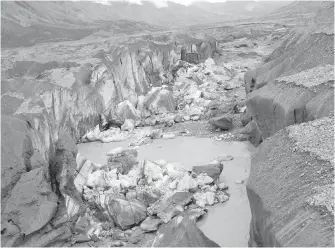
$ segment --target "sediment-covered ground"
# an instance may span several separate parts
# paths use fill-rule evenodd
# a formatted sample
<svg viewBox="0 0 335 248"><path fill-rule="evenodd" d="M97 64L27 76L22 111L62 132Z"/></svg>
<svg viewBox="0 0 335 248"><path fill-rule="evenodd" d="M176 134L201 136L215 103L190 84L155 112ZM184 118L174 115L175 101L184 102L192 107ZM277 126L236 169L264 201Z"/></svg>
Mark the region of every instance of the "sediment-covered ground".
<svg viewBox="0 0 335 248"><path fill-rule="evenodd" d="M1 108L2 143L1 170L1 241L4 246L219 246L198 228L196 221L207 212L207 207L229 201L227 186L219 180L224 164L235 158L224 152L204 165L195 164L187 169L162 160L138 159L138 149L159 141L192 136L204 136L216 142L231 141L249 141L258 147L251 160L250 177L235 181L242 186L246 180L251 213L249 246L333 246L333 190L334 83L333 14L334 3L323 3L317 11L308 12L308 23L293 29L284 22L279 24L266 22L231 25L212 29L166 32L149 35L119 36L95 40L91 36L75 41L52 42L26 47L2 49ZM122 141L127 146L110 150L104 163L94 163L78 152L77 144L95 141L107 143Z"/></svg>

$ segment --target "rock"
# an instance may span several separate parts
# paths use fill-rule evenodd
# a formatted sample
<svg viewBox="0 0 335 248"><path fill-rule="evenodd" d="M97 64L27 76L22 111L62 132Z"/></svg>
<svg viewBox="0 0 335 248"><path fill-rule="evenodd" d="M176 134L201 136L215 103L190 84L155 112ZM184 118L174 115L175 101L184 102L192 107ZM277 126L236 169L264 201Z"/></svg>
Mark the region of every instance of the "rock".
<svg viewBox="0 0 335 248"><path fill-rule="evenodd" d="M119 119L125 121L126 119L130 119L135 120L139 119L139 114L135 108L129 100L127 100L122 102L117 105L116 114Z"/></svg>
<svg viewBox="0 0 335 248"><path fill-rule="evenodd" d="M124 131L133 131L133 130L135 126L135 121L131 119L126 119L121 127L121 130Z"/></svg>
<svg viewBox="0 0 335 248"><path fill-rule="evenodd" d="M227 190L229 188L228 185L224 184L226 183L221 183L219 184L218 185L219 189L222 190Z"/></svg>
<svg viewBox="0 0 335 248"><path fill-rule="evenodd" d="M161 159L160 160L156 160L155 163L157 164L162 168L166 166L167 164L167 162L165 160Z"/></svg>
<svg viewBox="0 0 335 248"><path fill-rule="evenodd" d="M149 117L144 120L144 124L147 126L153 126L157 124L157 120L155 116L151 116Z"/></svg>
<svg viewBox="0 0 335 248"><path fill-rule="evenodd" d="M140 228L145 232L150 232L155 231L157 230L159 226L162 222L160 219L152 218L153 217L148 217L141 223Z"/></svg>
<svg viewBox="0 0 335 248"><path fill-rule="evenodd" d="M190 118L194 121L197 121L201 118L197 115L193 116Z"/></svg>
<svg viewBox="0 0 335 248"><path fill-rule="evenodd" d="M83 216L84 217L79 217L74 227L74 230L78 233L86 233L91 227L89 220L87 217Z"/></svg>
<svg viewBox="0 0 335 248"><path fill-rule="evenodd" d="M92 240L88 235L80 233L80 234L75 235L73 239L74 239L73 242L75 242L77 245L77 243L81 243L88 242Z"/></svg>
<svg viewBox="0 0 335 248"><path fill-rule="evenodd" d="M46 247L52 245L50 244L55 244L55 246L59 246L60 244L64 245L68 239L72 236L71 229L67 226L62 226L55 229L51 229L50 231L46 230L41 231L33 235L27 236L23 245L22 243L22 246L27 247Z"/></svg>
<svg viewBox="0 0 335 248"><path fill-rule="evenodd" d="M197 183L190 175L186 174L178 183L178 188L177 186L178 191L193 191L197 189L198 185Z"/></svg>
<svg viewBox="0 0 335 248"><path fill-rule="evenodd" d="M185 121L189 121L190 120L190 116L187 115L183 117Z"/></svg>
<svg viewBox="0 0 335 248"><path fill-rule="evenodd" d="M212 165L196 166L193 166L192 170L195 174L200 175L201 173L205 173L209 176L215 181L218 179L219 179L221 173L223 169L223 165L221 164L216 164Z"/></svg>
<svg viewBox="0 0 335 248"><path fill-rule="evenodd" d="M215 197L215 193L213 192L208 191L207 193L206 191L206 196L208 206L209 205L213 205L214 203Z"/></svg>
<svg viewBox="0 0 335 248"><path fill-rule="evenodd" d="M237 184L243 184L244 182L244 180L238 180L234 182Z"/></svg>
<svg viewBox="0 0 335 248"><path fill-rule="evenodd" d="M228 130L232 128L232 117L227 115L222 115L224 116L215 117L209 120L209 123L215 127L219 128L223 130Z"/></svg>
<svg viewBox="0 0 335 248"><path fill-rule="evenodd" d="M162 133L163 133L162 129L155 129L157 130L153 130L150 135L151 138L154 139L158 139L162 137Z"/></svg>
<svg viewBox="0 0 335 248"><path fill-rule="evenodd" d="M238 85L236 85L231 82L227 82L224 87L225 90L232 90L240 86Z"/></svg>
<svg viewBox="0 0 335 248"><path fill-rule="evenodd" d="M178 123L185 121L184 120L183 116L181 115L176 115L174 119L175 122Z"/></svg>
<svg viewBox="0 0 335 248"><path fill-rule="evenodd" d="M107 206L108 212L113 219L114 223L123 230L129 229L130 228L139 223L146 218L146 208L142 203L138 202L133 202L121 199L110 198L110 199Z"/></svg>
<svg viewBox="0 0 335 248"><path fill-rule="evenodd" d="M163 133L162 138L165 139L174 139L176 137L174 133Z"/></svg>
<svg viewBox="0 0 335 248"><path fill-rule="evenodd" d="M234 159L234 157L233 156L224 154L225 155L222 155L216 158L216 160L220 161L221 164L223 161L230 161Z"/></svg>
<svg viewBox="0 0 335 248"><path fill-rule="evenodd" d="M138 154L137 150L133 149L126 149L128 150L124 150L116 156L109 156L108 159L108 165L107 165L111 170L117 168L118 172L122 174L128 174L128 172L132 169L134 165L138 163L138 159L137 158Z"/></svg>
<svg viewBox="0 0 335 248"><path fill-rule="evenodd" d="M196 205L200 207L200 208L204 208L208 203L207 200L207 196L205 192L196 192L193 196L195 200Z"/></svg>
<svg viewBox="0 0 335 248"><path fill-rule="evenodd" d="M144 102L144 106L152 113L162 113L171 112L175 110L175 103L172 92L169 90L165 88L154 87L146 96Z"/></svg>
<svg viewBox="0 0 335 248"><path fill-rule="evenodd" d="M200 173L196 179L197 182L199 186L202 186L207 185L213 183L213 178L212 178L206 174L205 173L201 173L201 175Z"/></svg>
<svg viewBox="0 0 335 248"><path fill-rule="evenodd" d="M187 217L191 220L195 222L199 220L201 217L207 213L207 209L199 207L195 204L191 204L184 212L180 214L180 216Z"/></svg>
<svg viewBox="0 0 335 248"><path fill-rule="evenodd" d="M146 186L142 187L136 187L136 189L135 190L136 194L135 198L142 203L147 207L149 206L155 202L160 198L161 194L160 194L159 190L156 189L149 186Z"/></svg>
<svg viewBox="0 0 335 248"><path fill-rule="evenodd" d="M50 183L47 178L45 172L41 167L23 174L13 189L8 200L4 210L3 211L3 216L8 220L9 220L20 229L20 233L26 235L26 236L40 229L48 223L54 216L57 210L57 202L58 198L56 194L52 191Z"/></svg>
<svg viewBox="0 0 335 248"><path fill-rule="evenodd" d="M147 179L148 183L153 182L151 181L156 181L160 179L163 179L163 172L160 166L156 164L149 161L145 160L143 164L144 175Z"/></svg>
<svg viewBox="0 0 335 248"><path fill-rule="evenodd" d="M195 222L186 217L178 216L169 223L160 227L157 233L156 239L155 240L151 247L219 247L219 245L207 238L201 230L196 226Z"/></svg>
<svg viewBox="0 0 335 248"><path fill-rule="evenodd" d="M135 230L131 235L128 240L130 243L135 244L139 242L139 241L143 239L144 235L144 231L141 229L139 228Z"/></svg>
<svg viewBox="0 0 335 248"><path fill-rule="evenodd" d="M165 197L160 199L147 209L148 213L151 215L155 215L155 214L165 223L169 222L171 218L183 211L184 206L191 202L193 197L191 193L187 192L178 192L174 193L171 197Z"/></svg>
<svg viewBox="0 0 335 248"><path fill-rule="evenodd" d="M200 116L202 113L201 109L194 107L192 107L188 112L188 115L189 113L190 117L195 116Z"/></svg>
<svg viewBox="0 0 335 248"><path fill-rule="evenodd" d="M103 170L98 170L89 174L85 183L85 185L94 188L105 188L111 186L107 172Z"/></svg>
<svg viewBox="0 0 335 248"><path fill-rule="evenodd" d="M108 121L107 121L106 117L102 114L99 115L100 119L99 124L99 128L100 132L106 131L112 128L121 128L123 121L117 119L112 117L110 117Z"/></svg>
<svg viewBox="0 0 335 248"><path fill-rule="evenodd" d="M175 180L169 184L169 188L172 190L176 189L178 184L178 182L179 181Z"/></svg>
<svg viewBox="0 0 335 248"><path fill-rule="evenodd" d="M181 179L183 177L185 173L183 172L173 164L172 163L168 163L170 164L167 164L165 170L167 175L172 179Z"/></svg>
<svg viewBox="0 0 335 248"><path fill-rule="evenodd" d="M210 67L215 66L215 61L211 58L207 58L209 59L206 59L204 63L206 67Z"/></svg>
<svg viewBox="0 0 335 248"><path fill-rule="evenodd" d="M115 148L106 153L107 156L116 156L122 153L124 150L122 147L119 147Z"/></svg>
<svg viewBox="0 0 335 248"><path fill-rule="evenodd" d="M229 200L229 196L226 194L222 192L218 192L215 194L215 198L219 201L218 202L222 203L227 201Z"/></svg>

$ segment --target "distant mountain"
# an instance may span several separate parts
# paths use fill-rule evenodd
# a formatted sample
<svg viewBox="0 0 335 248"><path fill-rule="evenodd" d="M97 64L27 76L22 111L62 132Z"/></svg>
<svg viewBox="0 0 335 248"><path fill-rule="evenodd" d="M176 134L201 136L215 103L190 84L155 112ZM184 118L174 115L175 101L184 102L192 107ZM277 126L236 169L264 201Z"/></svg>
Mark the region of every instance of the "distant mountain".
<svg viewBox="0 0 335 248"><path fill-rule="evenodd" d="M50 41L73 40L80 39L92 34L100 34L103 36L109 36L112 34L129 34L168 29L172 29L203 24L207 24L237 19L261 16L288 3L286 2L257 2L253 1L220 3L198 2L187 6L172 2L168 2L168 7L158 8L151 2L145 1L140 5L123 2L111 2L107 5L89 1L17 1L5 2L1 1L1 39L3 47L28 46L41 42Z"/></svg>
<svg viewBox="0 0 335 248"><path fill-rule="evenodd" d="M329 20L334 19L333 15L334 15L333 11L332 11L334 3L333 1L295 1L287 5L279 8L264 18L264 20L281 21L292 24L297 25L308 26L315 25L312 23L319 22L315 19L317 15L320 22L325 21L329 24Z"/></svg>
<svg viewBox="0 0 335 248"><path fill-rule="evenodd" d="M91 25L95 25L102 21L108 21L125 20L145 22L149 24L168 27L181 27L191 25L208 23L220 21L250 17L254 17L266 14L290 2L257 2L253 1L237 2L230 1L222 3L197 2L188 6L172 2L168 2L168 7L158 8L152 3L144 1L141 5L122 2L112 2L108 5L103 5L98 3L86 1L66 1L62 2L48 1L17 1L15 2L1 2L1 18L14 22L22 26L28 26L34 24L70 25L70 26L87 24Z"/></svg>
<svg viewBox="0 0 335 248"><path fill-rule="evenodd" d="M220 3L196 2L191 4L212 13L223 15L228 20L233 20L249 18L258 17L266 15L284 6L288 5L292 2L290 1L235 1L229 1Z"/></svg>

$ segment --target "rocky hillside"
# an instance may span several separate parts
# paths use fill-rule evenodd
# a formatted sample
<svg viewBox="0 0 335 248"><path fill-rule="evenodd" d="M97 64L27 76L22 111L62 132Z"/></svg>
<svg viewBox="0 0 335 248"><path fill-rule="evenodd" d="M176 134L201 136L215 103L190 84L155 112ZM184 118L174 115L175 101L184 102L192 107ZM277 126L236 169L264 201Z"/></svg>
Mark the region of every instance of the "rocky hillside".
<svg viewBox="0 0 335 248"><path fill-rule="evenodd" d="M288 3L284 2L247 2L245 9L240 7L240 5L233 2L221 3L217 4L208 2L199 2L187 6L168 1L166 6L159 8L152 3L147 1L142 1L141 5L118 1L109 2L109 4L102 4L91 1L87 1L84 3L80 1L54 2L51 1L47 2L15 1L17 2L1 2L1 37L2 47L7 47L30 46L43 42L58 42L66 40L79 40L87 36L100 37L104 38L118 35L147 33L196 25L249 17L250 15L254 17L263 15L275 10Z"/></svg>
<svg viewBox="0 0 335 248"><path fill-rule="evenodd" d="M252 142L259 147L252 159L252 166L247 188L252 214L249 245L256 246L334 246L334 240L333 232L334 226L333 186L334 154L333 138L334 108L334 50L333 17L334 3L322 3L322 8L316 12L308 27L297 29L288 35L284 43L268 57L265 64L245 74L245 86L247 94L247 112L250 119L248 126L252 131Z"/></svg>
<svg viewBox="0 0 335 248"><path fill-rule="evenodd" d="M186 59L191 49L197 49L197 57L201 62L215 53L215 42L198 40L187 36L176 37L171 43L173 37L159 36L131 40L116 49L110 48L108 54L97 54L102 60L94 66L87 64L82 65L75 63L50 62L42 63L29 61L14 63L12 68L4 71L2 81L1 109L2 119L2 145L2 154L1 158L2 168L2 242L7 246L26 245L42 246L51 245L57 246L66 242L73 235L73 223L87 206L83 201L81 194L75 188L77 150L74 144L86 133L98 124L103 124L101 118L105 115L112 124L119 120L123 123L127 119L140 120L151 115L157 111L175 111L175 103L171 90L164 86L174 82L173 70L183 51ZM50 76L61 72L61 80L54 82L50 81ZM187 229L191 222L178 222L174 225L182 225ZM200 238L199 245L205 245L208 240ZM66 85L64 75L72 75L67 79L72 82ZM160 245L165 246L169 240L163 239ZM65 213L70 210L72 205L74 212ZM74 66L76 73L70 72ZM27 199L26 195L36 197ZM34 222L33 226L26 224ZM186 242L183 238L179 242Z"/></svg>

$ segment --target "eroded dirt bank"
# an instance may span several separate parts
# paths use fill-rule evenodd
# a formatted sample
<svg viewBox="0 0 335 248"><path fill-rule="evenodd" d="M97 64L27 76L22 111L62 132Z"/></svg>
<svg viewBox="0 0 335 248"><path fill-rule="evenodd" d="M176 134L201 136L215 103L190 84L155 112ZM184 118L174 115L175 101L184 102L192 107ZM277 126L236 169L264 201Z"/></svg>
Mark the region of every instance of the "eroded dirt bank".
<svg viewBox="0 0 335 248"><path fill-rule="evenodd" d="M256 152L252 156L250 176L247 185L247 189L252 215L249 246L334 246L334 140L334 49L333 20L334 3L325 3L323 9L319 10L311 21L307 30L296 30L292 32L279 48L274 51L265 64L245 74L245 83L247 94L247 110L250 120L248 125L251 129L252 141L258 147Z"/></svg>

